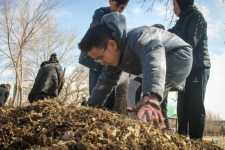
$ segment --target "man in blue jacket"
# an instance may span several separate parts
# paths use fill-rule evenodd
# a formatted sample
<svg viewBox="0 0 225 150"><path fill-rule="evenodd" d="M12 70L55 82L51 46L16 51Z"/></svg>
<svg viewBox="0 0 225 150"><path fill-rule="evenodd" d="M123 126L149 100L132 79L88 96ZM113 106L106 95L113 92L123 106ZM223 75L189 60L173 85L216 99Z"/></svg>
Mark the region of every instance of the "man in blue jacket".
<svg viewBox="0 0 225 150"><path fill-rule="evenodd" d="M141 120L146 113L148 122L154 121L158 125L163 123L162 113L160 107L160 103L163 99L164 96L173 85L178 89L183 89L185 80L190 73L192 62L192 51L191 46L174 34L158 28L150 26L144 26L133 29L127 32L125 15L116 12L105 15L102 20L102 24L89 29L81 41L78 46L81 51L86 52L97 62L105 66L102 74L99 78L97 83L86 105L93 106L102 106L114 87L116 86L122 71L127 72L131 74L138 75L142 74L143 77L142 82L142 87L143 97L139 104L133 107L127 108L128 111L137 112L137 119Z"/></svg>
<svg viewBox="0 0 225 150"><path fill-rule="evenodd" d="M98 79L102 73L104 66L103 66L98 63L94 62L93 58L89 57L87 52L81 52L79 59L79 63L89 68L90 69L89 74L89 93L91 96L92 91L96 84ZM90 27L92 27L96 25L101 23L101 20L103 16L112 12L118 12L122 13L125 9L128 4L129 0L109 0L110 7L102 7L96 10L93 16L93 19L91 24ZM115 96L115 87L112 92L109 96L107 101L105 102L104 106L109 109L112 109L114 104Z"/></svg>

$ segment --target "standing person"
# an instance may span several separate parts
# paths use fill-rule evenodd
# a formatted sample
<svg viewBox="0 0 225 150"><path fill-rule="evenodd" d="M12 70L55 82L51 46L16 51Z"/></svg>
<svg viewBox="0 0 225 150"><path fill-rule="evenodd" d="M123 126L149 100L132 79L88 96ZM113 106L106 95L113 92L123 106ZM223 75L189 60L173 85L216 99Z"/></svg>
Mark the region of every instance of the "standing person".
<svg viewBox="0 0 225 150"><path fill-rule="evenodd" d="M173 0L174 6L174 12L179 18L176 24L172 29L168 30L169 31L176 34L192 46L193 50L193 64L192 69L190 74L186 80L185 91L178 93L178 104L177 108L178 120L178 133L180 134L187 135L189 131L190 138L198 139L202 139L204 131L205 125L205 113L204 100L207 82L209 78L211 63L210 65L210 60L208 50L207 24L207 23L202 14L194 4L194 0Z"/></svg>
<svg viewBox="0 0 225 150"><path fill-rule="evenodd" d="M86 52L97 62L101 63L101 65L105 65L102 75L99 78L97 84L88 100L87 105L92 106L102 106L110 93L119 80L122 71L124 71L135 75L142 76L142 86L143 98L138 104L133 107L128 107L126 111L137 112L137 119L142 120L145 113L148 122L153 122L158 125L163 123L162 113L160 107L160 103L171 87L174 86L179 89L182 89L186 78L190 73L192 62L192 50L190 45L174 34L158 28L150 26L144 26L132 29L127 32L126 19L124 15L120 13L115 12L106 15L103 17L102 24L89 29L81 41L78 46L81 51ZM135 91L131 88L128 92L131 93Z"/></svg>
<svg viewBox="0 0 225 150"><path fill-rule="evenodd" d="M100 64L95 62L88 54L87 52L81 52L79 59L79 63L89 68L90 69L89 74L89 94L90 96L96 84L98 79L102 73L104 66L100 65ZM100 24L103 16L112 12L118 12L122 13L124 11L128 4L129 0L109 0L110 7L102 7L96 10L93 16L93 18L92 22L90 26L91 27L95 26L96 24ZM112 110L114 105L116 91L115 88L114 88L112 92L108 98L104 105L105 107Z"/></svg>
<svg viewBox="0 0 225 150"><path fill-rule="evenodd" d="M85 106L86 104L86 97L83 97L82 100L81 106Z"/></svg>
<svg viewBox="0 0 225 150"><path fill-rule="evenodd" d="M5 103L7 100L8 99L11 87L11 85L9 84L1 84L0 87L0 107L4 107Z"/></svg>
<svg viewBox="0 0 225 150"><path fill-rule="evenodd" d="M62 82L60 86L61 87L58 87L63 76L63 73L62 68L58 61L56 53L53 53L50 57L49 61L43 61L41 65L34 83L33 87L30 92L28 96L29 102L32 103L33 103L33 101L43 100L46 98L53 98L57 96L61 91L63 87L64 81L64 79Z"/></svg>

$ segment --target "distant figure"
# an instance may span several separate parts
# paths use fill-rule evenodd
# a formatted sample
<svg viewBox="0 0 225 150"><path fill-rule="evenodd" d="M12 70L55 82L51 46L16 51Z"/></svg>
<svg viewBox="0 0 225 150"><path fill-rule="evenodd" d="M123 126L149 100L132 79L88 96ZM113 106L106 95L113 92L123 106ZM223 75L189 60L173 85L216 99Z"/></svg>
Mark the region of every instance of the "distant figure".
<svg viewBox="0 0 225 150"><path fill-rule="evenodd" d="M7 100L9 96L9 93L11 92L9 92L11 88L11 85L9 84L1 84L0 87L0 107L4 107L5 103Z"/></svg>
<svg viewBox="0 0 225 150"><path fill-rule="evenodd" d="M62 67L61 66L58 61L56 53L53 53L50 57L49 61L46 61L42 62L41 67L39 70L32 89L31 90L28 96L29 102L32 103L33 103L33 101L43 100L46 98L55 98L61 91L63 87L64 81L64 79L62 82L60 87L58 88L60 81L63 75Z"/></svg>
<svg viewBox="0 0 225 150"><path fill-rule="evenodd" d="M85 106L86 104L86 97L83 97L82 100L81 106Z"/></svg>

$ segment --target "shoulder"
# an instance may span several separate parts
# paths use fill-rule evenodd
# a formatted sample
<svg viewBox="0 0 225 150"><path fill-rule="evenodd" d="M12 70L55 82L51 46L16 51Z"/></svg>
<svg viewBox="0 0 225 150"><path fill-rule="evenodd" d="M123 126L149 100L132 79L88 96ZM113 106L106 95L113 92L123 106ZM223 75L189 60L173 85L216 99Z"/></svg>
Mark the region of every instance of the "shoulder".
<svg viewBox="0 0 225 150"><path fill-rule="evenodd" d="M106 7L102 7L98 9L94 12L94 16L103 16L108 13L109 13L108 10L110 8Z"/></svg>
<svg viewBox="0 0 225 150"><path fill-rule="evenodd" d="M194 21L199 21L205 23L207 23L203 15L197 8L197 6L195 10L193 10L193 12L189 15L187 15L191 17L189 18Z"/></svg>

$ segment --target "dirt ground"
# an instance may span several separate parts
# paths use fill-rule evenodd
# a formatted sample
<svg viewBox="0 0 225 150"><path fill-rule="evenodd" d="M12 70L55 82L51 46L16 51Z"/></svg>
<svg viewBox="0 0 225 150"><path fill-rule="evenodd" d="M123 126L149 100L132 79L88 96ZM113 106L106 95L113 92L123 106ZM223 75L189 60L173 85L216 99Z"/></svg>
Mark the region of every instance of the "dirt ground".
<svg viewBox="0 0 225 150"><path fill-rule="evenodd" d="M212 140L216 142L218 141L218 144L215 144L223 148L224 150L225 148L225 135L224 137L220 136L219 137L215 136L206 136L202 139L207 140Z"/></svg>

